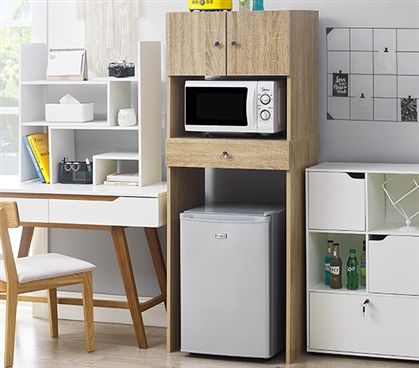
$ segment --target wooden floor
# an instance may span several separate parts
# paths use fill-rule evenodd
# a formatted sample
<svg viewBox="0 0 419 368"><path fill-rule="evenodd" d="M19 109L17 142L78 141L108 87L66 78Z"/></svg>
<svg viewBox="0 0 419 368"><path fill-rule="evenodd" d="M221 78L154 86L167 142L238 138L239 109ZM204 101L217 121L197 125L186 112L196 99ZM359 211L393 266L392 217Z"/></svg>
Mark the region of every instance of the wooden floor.
<svg viewBox="0 0 419 368"><path fill-rule="evenodd" d="M337 357L324 355L306 355L301 363L286 366L283 362L283 356L277 357L269 361L216 358L205 356L193 356L182 353L167 354L165 350L165 330L160 328L147 328L147 334L150 348L146 350L139 350L136 345L135 335L131 326L111 324L96 323L96 352L92 353L85 352L83 323L71 321L60 321L59 326L60 338L54 339L49 337L49 326L46 320L32 318L30 310L26 308L18 310L18 317L15 358L15 368L129 368L137 367L146 368L201 368L212 367L217 368L238 367L283 368L287 367L298 368L398 368L417 367L417 363L384 360ZM0 304L0 348L1 354L0 361L3 361L4 309Z"/></svg>

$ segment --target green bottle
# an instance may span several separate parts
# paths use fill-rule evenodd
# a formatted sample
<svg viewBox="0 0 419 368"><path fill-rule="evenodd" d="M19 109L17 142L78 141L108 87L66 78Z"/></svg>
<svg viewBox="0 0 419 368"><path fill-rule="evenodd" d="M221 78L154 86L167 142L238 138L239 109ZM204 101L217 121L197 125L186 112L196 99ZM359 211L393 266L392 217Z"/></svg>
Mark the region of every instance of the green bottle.
<svg viewBox="0 0 419 368"><path fill-rule="evenodd" d="M363 241L363 249L360 261L359 283L360 285L360 286L366 287L366 276L367 272L366 267L366 250L365 241Z"/></svg>
<svg viewBox="0 0 419 368"><path fill-rule="evenodd" d="M356 258L356 250L354 249L350 249L348 262L347 263L347 289L352 290L357 290L358 288L358 284L359 266L358 262Z"/></svg>

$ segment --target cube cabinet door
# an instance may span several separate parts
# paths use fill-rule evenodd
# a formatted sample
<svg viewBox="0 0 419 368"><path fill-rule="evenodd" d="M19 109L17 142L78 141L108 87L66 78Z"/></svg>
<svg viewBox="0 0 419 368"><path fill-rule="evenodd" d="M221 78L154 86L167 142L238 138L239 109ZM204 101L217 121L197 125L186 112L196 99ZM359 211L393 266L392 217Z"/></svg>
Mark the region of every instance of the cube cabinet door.
<svg viewBox="0 0 419 368"><path fill-rule="evenodd" d="M310 229L330 230L365 231L365 175L361 173L315 172L308 173L308 220Z"/></svg>
<svg viewBox="0 0 419 368"><path fill-rule="evenodd" d="M419 295L419 237L405 236L370 236L374 239L370 239L368 245L368 266L369 288L369 292L414 295Z"/></svg>
<svg viewBox="0 0 419 368"><path fill-rule="evenodd" d="M225 42L226 16L224 12L195 12L189 13L185 12L183 13L168 13L166 27L167 37L167 69L168 75L226 75L226 47Z"/></svg>
<svg viewBox="0 0 419 368"><path fill-rule="evenodd" d="M227 75L290 75L290 12L266 12L232 12L227 14Z"/></svg>
<svg viewBox="0 0 419 368"><path fill-rule="evenodd" d="M386 356L419 357L419 306L419 299L406 297L370 296L324 293L310 293L309 348L315 350L343 351L348 352L371 354L381 354ZM368 299L364 315L362 311L362 305Z"/></svg>

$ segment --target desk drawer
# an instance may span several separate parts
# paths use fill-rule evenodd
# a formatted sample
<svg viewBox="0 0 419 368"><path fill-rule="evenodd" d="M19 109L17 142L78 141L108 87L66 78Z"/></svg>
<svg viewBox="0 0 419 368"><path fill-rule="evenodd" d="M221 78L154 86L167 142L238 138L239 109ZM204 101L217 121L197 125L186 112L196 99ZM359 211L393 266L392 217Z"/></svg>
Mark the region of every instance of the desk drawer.
<svg viewBox="0 0 419 368"><path fill-rule="evenodd" d="M120 197L112 201L88 200L71 200L49 199L49 218L51 223L81 224L102 225L127 226L140 227L158 227L166 223L166 196L162 196L158 198L142 198Z"/></svg>
<svg viewBox="0 0 419 368"><path fill-rule="evenodd" d="M201 138L197 139L191 138L172 138L167 140L166 153L167 166L172 167L202 167L221 168L262 169L289 170L289 143L284 140L268 140L246 139L232 140L234 139L219 139L215 138L207 139Z"/></svg>
<svg viewBox="0 0 419 368"><path fill-rule="evenodd" d="M5 198L5 200L9 201L16 201L18 207L20 220L22 222L42 222L40 223L48 222L48 199L21 198Z"/></svg>

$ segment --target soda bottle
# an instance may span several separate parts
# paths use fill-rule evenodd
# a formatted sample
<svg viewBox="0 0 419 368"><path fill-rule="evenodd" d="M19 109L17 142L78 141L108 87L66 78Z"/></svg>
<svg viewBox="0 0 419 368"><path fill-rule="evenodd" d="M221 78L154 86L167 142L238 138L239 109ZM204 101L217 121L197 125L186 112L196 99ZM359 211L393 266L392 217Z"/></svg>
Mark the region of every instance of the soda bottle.
<svg viewBox="0 0 419 368"><path fill-rule="evenodd" d="M363 248L362 254L360 259L360 263L359 282L360 286L366 286L366 273L367 275L366 266L366 250L365 241L363 241Z"/></svg>
<svg viewBox="0 0 419 368"><path fill-rule="evenodd" d="M355 290L358 289L358 266L359 266L358 262L356 258L356 250L354 249L350 249L348 262L347 263L347 289L351 290Z"/></svg>
<svg viewBox="0 0 419 368"><path fill-rule="evenodd" d="M338 243L334 243L332 260L330 266L330 274L331 278L330 287L333 289L338 289L342 288L342 261L339 255L339 245Z"/></svg>
<svg viewBox="0 0 419 368"><path fill-rule="evenodd" d="M327 253L324 259L324 264L325 276L325 280L324 278L325 285L330 286L330 265L332 258L333 255L332 254L333 240L328 240L327 249Z"/></svg>

